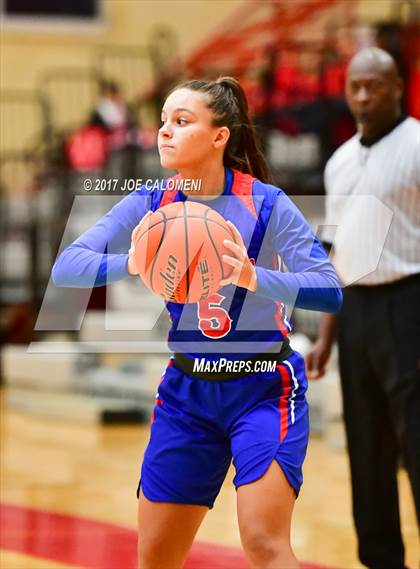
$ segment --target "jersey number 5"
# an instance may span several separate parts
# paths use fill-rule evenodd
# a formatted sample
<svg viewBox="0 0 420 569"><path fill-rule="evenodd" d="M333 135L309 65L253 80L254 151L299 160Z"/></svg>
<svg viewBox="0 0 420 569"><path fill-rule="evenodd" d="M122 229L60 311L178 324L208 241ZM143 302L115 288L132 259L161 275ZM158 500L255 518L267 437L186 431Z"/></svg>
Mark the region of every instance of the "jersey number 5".
<svg viewBox="0 0 420 569"><path fill-rule="evenodd" d="M225 297L217 293L216 293L206 298L208 299L199 302L197 306L198 324L200 330L207 338L218 339L224 337L230 332L232 322L227 311L220 306Z"/></svg>

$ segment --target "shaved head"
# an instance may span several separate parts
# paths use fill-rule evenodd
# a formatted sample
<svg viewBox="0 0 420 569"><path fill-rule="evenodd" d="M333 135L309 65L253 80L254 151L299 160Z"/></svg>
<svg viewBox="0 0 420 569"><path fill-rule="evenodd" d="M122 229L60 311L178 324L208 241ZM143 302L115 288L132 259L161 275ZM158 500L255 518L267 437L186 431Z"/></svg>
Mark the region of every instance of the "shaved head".
<svg viewBox="0 0 420 569"><path fill-rule="evenodd" d="M385 51L375 47L360 50L351 60L347 71L346 84L346 98L351 111L363 136L373 138L379 135L395 122L401 114L402 82L393 57Z"/></svg>
<svg viewBox="0 0 420 569"><path fill-rule="evenodd" d="M393 76L397 78L399 75L395 61L389 53L377 47L370 47L360 51L351 59L348 69L348 74L359 73L378 73Z"/></svg>

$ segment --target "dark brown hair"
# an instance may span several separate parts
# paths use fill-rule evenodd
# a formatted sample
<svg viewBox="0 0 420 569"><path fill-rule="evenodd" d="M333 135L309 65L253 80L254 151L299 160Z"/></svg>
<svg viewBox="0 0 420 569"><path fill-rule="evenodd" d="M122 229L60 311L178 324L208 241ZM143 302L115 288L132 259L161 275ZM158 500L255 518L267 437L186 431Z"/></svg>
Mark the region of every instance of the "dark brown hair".
<svg viewBox="0 0 420 569"><path fill-rule="evenodd" d="M257 139L254 127L249 116L247 98L239 82L232 77L219 77L216 81L190 80L180 84L172 89L171 93L182 88L198 91L207 95L208 107L212 113L214 126L225 126L229 128L230 135L223 157L224 165L252 175L265 183L272 181L268 166Z"/></svg>

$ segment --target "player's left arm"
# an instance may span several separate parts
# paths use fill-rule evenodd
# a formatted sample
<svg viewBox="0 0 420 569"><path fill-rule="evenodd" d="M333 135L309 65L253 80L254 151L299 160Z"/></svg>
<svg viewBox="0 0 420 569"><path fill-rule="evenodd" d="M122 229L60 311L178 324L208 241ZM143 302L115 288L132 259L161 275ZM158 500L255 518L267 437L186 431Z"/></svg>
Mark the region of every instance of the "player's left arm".
<svg viewBox="0 0 420 569"><path fill-rule="evenodd" d="M342 302L342 292L337 276L322 246L302 214L288 197L280 192L274 206L268 229L268 235L275 250L281 257L289 272L281 272L258 266L254 267L248 257L245 245L237 229L231 226L236 243L225 241L226 246L232 251L232 257L225 256L223 260L235 268L229 278L221 282L222 286L230 283L247 288L256 294L287 303L297 307L328 312L338 312Z"/></svg>

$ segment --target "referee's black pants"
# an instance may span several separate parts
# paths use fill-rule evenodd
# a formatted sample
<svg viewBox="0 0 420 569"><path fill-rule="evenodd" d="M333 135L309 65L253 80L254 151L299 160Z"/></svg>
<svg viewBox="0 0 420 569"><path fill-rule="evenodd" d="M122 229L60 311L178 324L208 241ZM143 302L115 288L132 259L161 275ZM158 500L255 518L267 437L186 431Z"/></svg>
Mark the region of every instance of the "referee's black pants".
<svg viewBox="0 0 420 569"><path fill-rule="evenodd" d="M397 472L400 456L409 475L419 523L420 519L420 274L389 284L374 286L353 286L345 288L343 305L339 320L339 358L346 432L351 471L353 512L358 539L360 561L372 569L399 569L404 567L404 548L401 535L398 501Z"/></svg>

